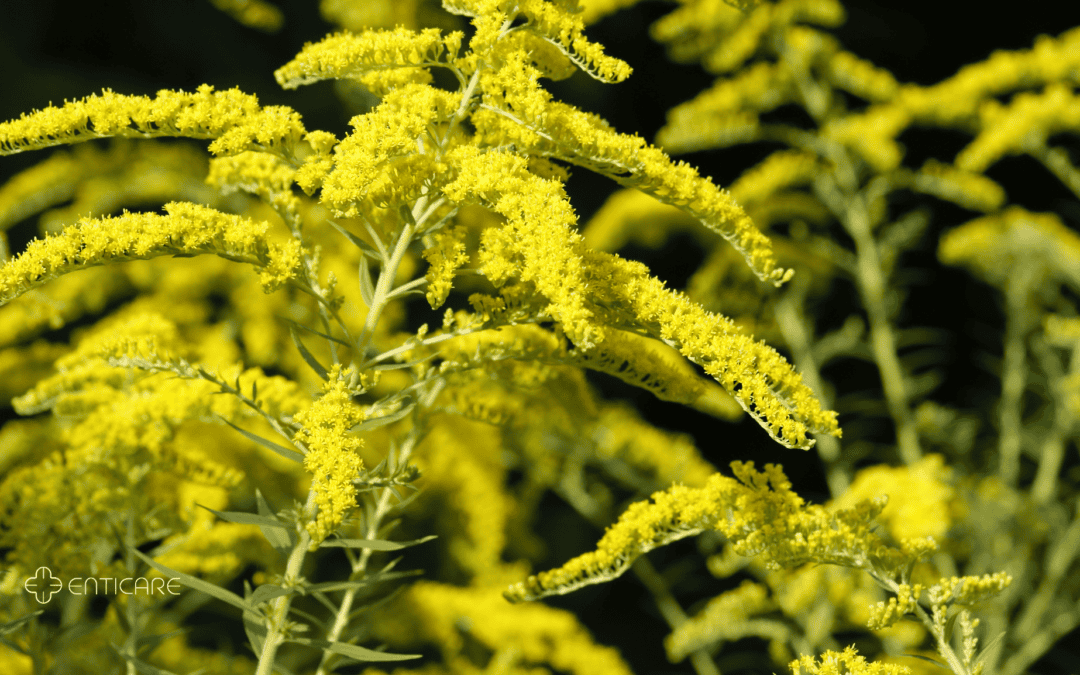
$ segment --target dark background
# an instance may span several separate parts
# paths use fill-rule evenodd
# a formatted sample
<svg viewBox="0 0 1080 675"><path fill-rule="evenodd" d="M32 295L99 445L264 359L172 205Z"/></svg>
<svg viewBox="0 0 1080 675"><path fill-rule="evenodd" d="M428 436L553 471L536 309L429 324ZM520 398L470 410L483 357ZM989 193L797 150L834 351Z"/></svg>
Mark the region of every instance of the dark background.
<svg viewBox="0 0 1080 675"><path fill-rule="evenodd" d="M0 121L16 117L21 113L110 88L120 93L151 95L161 88L190 90L206 82L220 89L236 86L258 96L263 104L286 104L301 112L307 129L325 129L344 136L349 115L338 103L328 82L285 92L273 80L273 71L291 59L306 42L316 41L334 29L318 16L317 1L277 2L286 14L285 29L271 36L245 28L204 1L107 0L98 2L0 0L0 67L4 76L0 96ZM848 22L834 32L847 49L889 70L900 80L928 85L950 76L962 65L985 59L994 49L1028 49L1038 34L1056 35L1080 22L1080 12L1073 3L1030 2L997 12L980 3L888 2L847 1ZM553 88L560 98L607 118L618 130L651 138L664 122L665 111L707 87L713 79L694 66L671 65L660 47L648 39L648 24L671 10L671 3L647 2L607 18L588 30L589 36L632 65L636 73L622 85L601 85L580 75ZM576 611L602 643L618 645L637 672L692 673L689 663L667 664L659 638L668 631L629 575L616 583L593 587L549 603ZM642 410L656 425L693 432L702 450L719 467L731 459L783 462L801 495L824 497L824 483L813 453L786 450L774 444L750 421L718 442L716 423L652 399ZM1036 164L1005 161L990 174L1004 184L1014 201L1019 194L1029 209L1059 211L1073 227L1080 224L1074 199ZM927 323L936 326L972 311L982 311L985 325L1000 322L991 292L973 283L967 291L954 292L948 301L936 291L923 297ZM553 501L550 521L540 525L551 546L552 565L592 547L596 537ZM578 170L568 189L583 223L616 186ZM735 154L697 153L686 158L725 186L748 165ZM49 156L47 150L0 158L0 181ZM655 559L661 567L696 555L690 541L660 551ZM905 139L911 155L934 155L941 138ZM651 260L660 275L678 286L680 260ZM681 589L701 598L716 590L700 566L690 577L700 579L701 587ZM1048 663L1038 672L1054 672L1057 665ZM606 391L620 392L608 382L599 382ZM565 537L572 531L585 532L583 537Z"/></svg>

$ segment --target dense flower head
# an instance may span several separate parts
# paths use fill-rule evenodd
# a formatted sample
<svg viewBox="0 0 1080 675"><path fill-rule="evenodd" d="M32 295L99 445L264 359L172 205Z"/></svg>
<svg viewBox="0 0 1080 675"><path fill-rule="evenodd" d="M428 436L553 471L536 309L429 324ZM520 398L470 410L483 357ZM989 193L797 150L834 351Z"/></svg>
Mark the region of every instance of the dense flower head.
<svg viewBox="0 0 1080 675"><path fill-rule="evenodd" d="M275 72L276 80L287 90L326 79L358 79L373 71L408 68L421 69L454 60L460 48L463 36L459 31L444 35L437 29L430 28L419 31L398 27L392 30L369 30L356 34L346 32L330 35L319 42L306 44L298 56Z"/></svg>
<svg viewBox="0 0 1080 675"><path fill-rule="evenodd" d="M864 656L859 655L853 646L849 646L842 652L826 651L818 657L805 656L793 661L789 665L794 675L907 675L911 674L911 669L904 665L867 662Z"/></svg>
<svg viewBox="0 0 1080 675"><path fill-rule="evenodd" d="M343 519L355 504L356 490L353 480L359 476L364 464L358 454L362 441L349 431L366 417L360 407L351 400L354 392L349 385L351 371L336 364L330 372L320 397L307 409L297 414L294 419L302 428L296 433L295 440L307 446L303 464L312 477L311 490L315 491L315 500L318 510L314 521L306 526L312 537L312 551L340 525Z"/></svg>
<svg viewBox="0 0 1080 675"><path fill-rule="evenodd" d="M511 602L536 599L555 594L564 594L590 584L601 583L617 578L641 555L653 549L713 528L729 539L737 553L746 556L758 556L766 567L774 569L794 567L809 562L833 564L891 575L905 565L928 554L930 550L907 551L890 547L873 532L876 518L885 502L864 500L852 508L830 512L820 505L805 505L779 467L771 464L756 472L752 463L732 462L736 479L714 473L700 489L679 485L654 493L649 500L631 504L599 541L596 549L570 560L560 568L543 572L510 587L504 594Z"/></svg>
<svg viewBox="0 0 1080 675"><path fill-rule="evenodd" d="M87 140L114 136L143 137L179 136L215 140L209 147L216 154L235 154L249 149L268 148L288 154L303 137L304 129L298 113L282 106L259 107L257 98L236 89L216 92L211 85L202 85L193 93L162 90L155 97L119 95L109 90L55 107L51 106L9 122L0 123L0 154L9 154Z"/></svg>
<svg viewBox="0 0 1080 675"><path fill-rule="evenodd" d="M842 496L831 503L832 507L843 508L854 506L860 499L870 499L883 495L888 496L888 503L879 517L895 541L931 536L939 540L944 539L952 525L957 510L955 490L950 484L951 471L945 466L942 455L927 455L915 464L901 467L875 466L864 469L857 473L850 487Z"/></svg>

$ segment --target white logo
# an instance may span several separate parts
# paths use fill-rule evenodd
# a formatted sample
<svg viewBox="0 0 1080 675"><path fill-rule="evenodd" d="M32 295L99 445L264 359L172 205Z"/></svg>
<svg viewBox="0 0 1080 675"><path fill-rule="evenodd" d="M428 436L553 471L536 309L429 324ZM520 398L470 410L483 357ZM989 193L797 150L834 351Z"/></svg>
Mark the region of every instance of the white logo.
<svg viewBox="0 0 1080 675"><path fill-rule="evenodd" d="M173 595L180 595L180 588L173 589L172 584L180 582L176 579L136 577L116 578L76 577L67 582L67 590L74 595L95 595L99 593L133 595L141 591L148 594L155 592L167 592ZM54 594L60 592L66 586L61 580L53 575L48 567L43 566L38 568L34 576L26 579L23 589L33 594L39 603L44 604L49 603Z"/></svg>

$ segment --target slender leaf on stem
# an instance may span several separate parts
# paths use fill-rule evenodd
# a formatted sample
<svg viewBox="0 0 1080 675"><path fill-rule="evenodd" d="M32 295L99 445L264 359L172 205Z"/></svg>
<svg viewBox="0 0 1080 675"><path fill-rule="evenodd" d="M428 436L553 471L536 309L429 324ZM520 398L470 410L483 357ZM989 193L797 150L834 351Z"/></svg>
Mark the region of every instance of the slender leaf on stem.
<svg viewBox="0 0 1080 675"><path fill-rule="evenodd" d="M38 610L36 611L14 620L0 625L0 635L6 635L11 633L18 629L23 624L31 620L44 613L44 610Z"/></svg>
<svg viewBox="0 0 1080 675"><path fill-rule="evenodd" d="M322 366L301 341L295 328L290 326L290 333L294 343L305 361L320 377L324 381L328 380L328 372L326 368Z"/></svg>
<svg viewBox="0 0 1080 675"><path fill-rule="evenodd" d="M262 618L257 614L253 612L244 612L243 621L245 632L255 654L261 654L263 650L263 646L267 632L266 626L262 622Z"/></svg>
<svg viewBox="0 0 1080 675"><path fill-rule="evenodd" d="M302 454L261 437L245 430L224 418L220 418L220 420L249 439L285 458L298 463L302 463L304 458Z"/></svg>
<svg viewBox="0 0 1080 675"><path fill-rule="evenodd" d="M355 429L359 432L366 432L392 423L398 421L408 415L417 404L411 403L405 406L396 412L386 415L365 420L360 424Z"/></svg>
<svg viewBox="0 0 1080 675"><path fill-rule="evenodd" d="M381 256L380 252L374 248L369 244L351 232L347 230L331 220L328 220L329 224L356 246L365 254L375 259L379 259Z"/></svg>
<svg viewBox="0 0 1080 675"><path fill-rule="evenodd" d="M359 286L363 301L369 308L373 306L375 292L375 288L369 267L368 269L366 256L362 255L358 265Z"/></svg>
<svg viewBox="0 0 1080 675"><path fill-rule="evenodd" d="M398 572L381 572L362 580L352 581L322 582L305 587L306 592L312 594L353 589L358 590L375 585L382 582L418 576L423 574L423 570L413 570Z"/></svg>
<svg viewBox="0 0 1080 675"><path fill-rule="evenodd" d="M936 660L925 656L916 654L908 653L904 653L903 656L915 658L923 660L931 663L935 665L948 671L949 669L947 666Z"/></svg>
<svg viewBox="0 0 1080 675"><path fill-rule="evenodd" d="M410 368L421 363L431 360L437 355L433 354L423 358L407 362L375 365L370 369L375 370L393 370Z"/></svg>
<svg viewBox="0 0 1080 675"><path fill-rule="evenodd" d="M327 539L320 545L323 547L338 547L357 548L384 551L397 550L421 544L436 538L435 534L411 541L401 542L382 540L352 539Z"/></svg>
<svg viewBox="0 0 1080 675"><path fill-rule="evenodd" d="M292 326L341 345L347 347L352 347L353 345L344 340L303 325L285 317L278 316L278 318Z"/></svg>
<svg viewBox="0 0 1080 675"><path fill-rule="evenodd" d="M323 640L300 638L290 638L288 642L314 647L360 661L374 662L379 661L399 661L420 658L422 655L404 654L393 654L376 651L350 644L339 642L332 642Z"/></svg>
<svg viewBox="0 0 1080 675"><path fill-rule="evenodd" d="M256 588L247 601L253 606L257 606L275 598L291 594L297 593L299 589L293 588L285 588L272 584L263 584Z"/></svg>
<svg viewBox="0 0 1080 675"><path fill-rule="evenodd" d="M148 565L167 577L176 579L183 585L211 596L246 612L250 612L252 608L241 598L232 592L213 584L162 565L136 549L130 551Z"/></svg>
<svg viewBox="0 0 1080 675"><path fill-rule="evenodd" d="M262 532L273 548L286 556L293 547L294 543L292 532L282 532L279 527L259 525ZM256 499L259 515L265 517L274 517L273 512L269 505L258 489L256 489Z"/></svg>
<svg viewBox="0 0 1080 675"><path fill-rule="evenodd" d="M196 505L209 511L224 520L231 522L242 524L252 524L289 531L288 526L284 523L271 516L265 516L244 512L224 512L215 510L197 503Z"/></svg>

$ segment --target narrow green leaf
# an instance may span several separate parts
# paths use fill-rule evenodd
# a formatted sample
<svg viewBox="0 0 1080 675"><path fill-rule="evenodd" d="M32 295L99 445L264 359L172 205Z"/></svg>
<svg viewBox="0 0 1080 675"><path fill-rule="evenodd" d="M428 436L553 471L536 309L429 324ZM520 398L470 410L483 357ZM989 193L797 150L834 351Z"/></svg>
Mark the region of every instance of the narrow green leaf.
<svg viewBox="0 0 1080 675"><path fill-rule="evenodd" d="M927 661L937 666L946 670L949 670L948 667L936 660L925 656L914 654L908 653L904 653L903 656L915 658Z"/></svg>
<svg viewBox="0 0 1080 675"><path fill-rule="evenodd" d="M959 611L948 618L944 628L944 633L946 642L951 642L954 629L960 615Z"/></svg>
<svg viewBox="0 0 1080 675"><path fill-rule="evenodd" d="M310 594L343 590L359 590L371 586L374 582L369 579L364 580L352 581L324 582L310 585L305 588L306 592Z"/></svg>
<svg viewBox="0 0 1080 675"><path fill-rule="evenodd" d="M401 363L391 363L375 365L372 369L375 370L392 370L410 368L423 362L431 360L437 355L433 354L423 358Z"/></svg>
<svg viewBox="0 0 1080 675"><path fill-rule="evenodd" d="M267 631L265 626L259 621L254 620L257 615L245 611L243 619L244 628L252 649L256 655L261 654Z"/></svg>
<svg viewBox="0 0 1080 675"><path fill-rule="evenodd" d="M279 539L284 538L283 543L286 549L293 549L292 530L277 518L271 515L260 515L253 513L247 513L243 511L216 511L201 504L196 504L225 521L232 523L239 523L243 525L258 525L265 536L267 528L280 533ZM268 538L272 545L275 540ZM274 548L279 548L275 544Z"/></svg>
<svg viewBox="0 0 1080 675"><path fill-rule="evenodd" d="M370 270L367 265L367 260L365 256L361 256L358 268L361 295L366 305L370 308L373 304L375 290Z"/></svg>
<svg viewBox="0 0 1080 675"><path fill-rule="evenodd" d="M345 341L309 327L303 325L285 317L279 317L278 318L284 322L292 326L341 345L347 347L352 347L352 345Z"/></svg>
<svg viewBox="0 0 1080 675"><path fill-rule="evenodd" d="M301 341L295 328L290 325L290 333L294 343L300 352L301 356L307 363L320 377L324 381L328 380L328 371L322 366Z"/></svg>
<svg viewBox="0 0 1080 675"><path fill-rule="evenodd" d="M388 514L401 511L404 509L419 497L421 493L419 491L405 498L398 503L394 505L388 510ZM415 487L410 485L409 487L416 489Z"/></svg>
<svg viewBox="0 0 1080 675"><path fill-rule="evenodd" d="M365 420L355 427L356 432L366 432L398 421L408 415L417 404L411 403L395 413Z"/></svg>
<svg viewBox="0 0 1080 675"><path fill-rule="evenodd" d="M258 514L265 516L272 516L274 512L258 487L255 492Z"/></svg>
<svg viewBox="0 0 1080 675"><path fill-rule="evenodd" d="M381 572L359 581L341 581L312 584L306 587L305 591L311 594L344 590L359 590L382 582L418 576L424 573L421 569L401 572Z"/></svg>
<svg viewBox="0 0 1080 675"><path fill-rule="evenodd" d="M380 652L361 647L340 642L332 642L323 640L300 638L290 638L288 642L314 647L360 661L368 661L372 662L381 661L399 661L420 658L421 655L395 654Z"/></svg>
<svg viewBox="0 0 1080 675"><path fill-rule="evenodd" d="M261 525L259 527L271 546L284 555L287 555L294 545L293 533L290 529L283 532L277 527L269 527ZM272 510L259 490L256 488L256 499L259 515L265 517L276 518Z"/></svg>
<svg viewBox="0 0 1080 675"><path fill-rule="evenodd" d="M366 254L370 255L374 259L378 259L381 257L379 252L366 242L353 233L340 226L332 220L328 220L331 226L348 239L353 244L359 248Z"/></svg>
<svg viewBox="0 0 1080 675"><path fill-rule="evenodd" d="M183 585L211 596L245 611L250 611L251 607L235 594L225 589L200 579L172 569L158 563L133 547L132 552L150 566L166 576L177 580Z"/></svg>
<svg viewBox="0 0 1080 675"><path fill-rule="evenodd" d="M302 463L304 456L298 452L277 444L269 440L247 431L224 418L219 416L220 420L249 439L285 458L298 463Z"/></svg>
<svg viewBox="0 0 1080 675"><path fill-rule="evenodd" d="M383 540L351 539L328 539L323 541L320 547L339 547L369 549L382 551L397 550L421 544L437 538L437 535L430 535L419 539L403 542L398 542Z"/></svg>
<svg viewBox="0 0 1080 675"><path fill-rule="evenodd" d="M282 596L293 594L298 592L296 588L290 589L285 588L272 584L263 584L256 588L247 601L253 606L257 606L263 603Z"/></svg>
<svg viewBox="0 0 1080 675"><path fill-rule="evenodd" d="M1002 641L1006 634L1007 633L1003 631L986 644L974 660L974 664L977 664L984 660L989 654L990 650L997 646L998 643Z"/></svg>
<svg viewBox="0 0 1080 675"><path fill-rule="evenodd" d="M40 615L44 613L44 610L38 610L29 614L6 623L0 625L0 635L7 635L18 629L21 625L30 621Z"/></svg>

